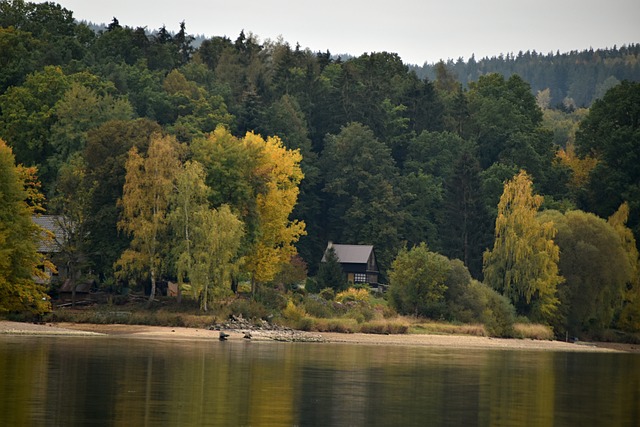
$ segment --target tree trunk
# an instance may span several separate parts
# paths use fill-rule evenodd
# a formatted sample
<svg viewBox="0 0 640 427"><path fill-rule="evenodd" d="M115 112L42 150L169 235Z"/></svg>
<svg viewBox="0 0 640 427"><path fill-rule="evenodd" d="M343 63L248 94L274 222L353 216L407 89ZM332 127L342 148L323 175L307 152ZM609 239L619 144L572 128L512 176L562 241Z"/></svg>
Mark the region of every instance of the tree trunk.
<svg viewBox="0 0 640 427"><path fill-rule="evenodd" d="M155 269L152 268L150 272L151 280L151 286L150 295L147 303L147 307L151 306L155 297L156 288L156 284Z"/></svg>

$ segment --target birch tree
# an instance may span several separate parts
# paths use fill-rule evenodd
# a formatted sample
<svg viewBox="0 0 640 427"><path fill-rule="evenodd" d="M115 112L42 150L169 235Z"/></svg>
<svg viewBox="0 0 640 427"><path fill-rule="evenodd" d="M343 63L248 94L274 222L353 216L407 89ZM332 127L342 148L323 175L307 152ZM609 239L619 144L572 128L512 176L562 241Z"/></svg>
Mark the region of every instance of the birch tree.
<svg viewBox="0 0 640 427"><path fill-rule="evenodd" d="M165 265L168 249L165 245L168 231L167 215L170 197L174 187L175 178L180 165L176 148L177 144L174 138L157 134L152 137L146 158L140 155L135 147L130 150L126 165L126 179L123 189L123 195L119 202L123 210L122 217L117 227L132 237L129 249L125 250L115 266L120 267L120 276L130 276L134 273L141 273L150 278L151 288L148 304L150 305L155 297L157 279Z"/></svg>
<svg viewBox="0 0 640 427"><path fill-rule="evenodd" d="M193 257L194 243L194 230L197 226L197 215L208 208L208 202L207 198L211 191L205 183L205 172L201 164L195 161L187 161L181 168L177 176L172 201L172 207L169 216L170 225L175 238L172 250L176 261L176 272L178 280L178 302L181 302L182 290L186 281L190 281L190 276L194 263Z"/></svg>
<svg viewBox="0 0 640 427"><path fill-rule="evenodd" d="M231 279L239 263L238 256L243 234L243 225L241 220L233 213L228 205L224 205L217 209L207 209L198 211L195 216L196 224L193 230L193 265L190 272L191 291L200 302L200 306L203 311L207 311L210 302L230 291Z"/></svg>
<svg viewBox="0 0 640 427"><path fill-rule="evenodd" d="M510 299L520 314L527 315L537 320L551 321L558 305L557 286L563 280L558 272L559 250L553 239L556 233L552 222L540 223L536 220L536 215L543 200L542 196L533 194L532 181L524 170L511 180L506 182L499 204L495 228L495 240L493 250L484 252L484 274L485 282Z"/></svg>

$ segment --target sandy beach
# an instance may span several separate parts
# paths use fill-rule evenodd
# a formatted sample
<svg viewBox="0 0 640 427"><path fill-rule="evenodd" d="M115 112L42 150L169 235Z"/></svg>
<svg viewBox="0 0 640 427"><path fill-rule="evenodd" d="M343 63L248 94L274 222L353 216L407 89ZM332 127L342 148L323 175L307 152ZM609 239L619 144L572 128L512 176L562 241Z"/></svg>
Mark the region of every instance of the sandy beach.
<svg viewBox="0 0 640 427"><path fill-rule="evenodd" d="M608 343L569 343L558 341L548 341L524 339L505 339L459 335L434 335L420 334L392 335L325 333L317 333L295 332L312 341L352 344L439 347L466 349L486 349L589 352L623 352L640 353L640 345ZM0 321L0 334L48 336L116 336L135 339L173 339L178 340L201 339L207 340L219 338L219 331L193 328L111 324L107 325L98 324L52 323L40 324ZM252 331L252 340L273 340L273 336L267 332ZM244 340L243 331L228 331L230 340Z"/></svg>

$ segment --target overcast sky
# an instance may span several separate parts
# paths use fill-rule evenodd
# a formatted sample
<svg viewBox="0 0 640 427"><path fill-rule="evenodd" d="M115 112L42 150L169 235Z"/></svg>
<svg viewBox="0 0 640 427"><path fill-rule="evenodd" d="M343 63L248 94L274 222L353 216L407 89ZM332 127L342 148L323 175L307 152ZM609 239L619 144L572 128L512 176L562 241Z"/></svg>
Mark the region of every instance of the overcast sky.
<svg viewBox="0 0 640 427"><path fill-rule="evenodd" d="M235 41L241 30L258 36L260 41L275 40L280 36L293 47L296 43L315 52L328 50L333 54L351 54L357 57L363 53L387 51L398 53L405 63L420 64L461 57L466 60L474 53L477 59L520 51L535 50L541 53L611 47L640 42L640 0L329 0L246 0L242 1L222 0L59 0L60 5L74 12L75 19L108 24L115 16L122 25L133 27L141 26L153 30L165 25L169 31L178 31L180 22L184 19L189 33L228 37Z"/></svg>

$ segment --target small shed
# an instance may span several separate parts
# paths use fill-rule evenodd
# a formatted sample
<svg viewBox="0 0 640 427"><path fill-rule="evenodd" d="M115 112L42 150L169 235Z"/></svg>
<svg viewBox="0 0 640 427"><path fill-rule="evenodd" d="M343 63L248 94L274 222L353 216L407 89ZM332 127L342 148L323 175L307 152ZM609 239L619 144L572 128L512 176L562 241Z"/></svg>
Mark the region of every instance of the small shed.
<svg viewBox="0 0 640 427"><path fill-rule="evenodd" d="M378 281L379 271L376 260L374 248L372 245L334 244L333 242L329 242L325 251L322 262L326 261L327 252L332 248L335 252L337 257L349 283L367 283L376 289L378 286Z"/></svg>
<svg viewBox="0 0 640 427"><path fill-rule="evenodd" d="M41 234L38 243L37 251L51 260L54 254L61 252L63 241L64 243L65 235L62 225L62 217L51 215L39 215L35 216L32 216L32 221L44 230ZM39 278L35 279L37 283L50 283L53 272L45 268L45 272L48 278L44 280ZM51 234L47 236L46 231Z"/></svg>

